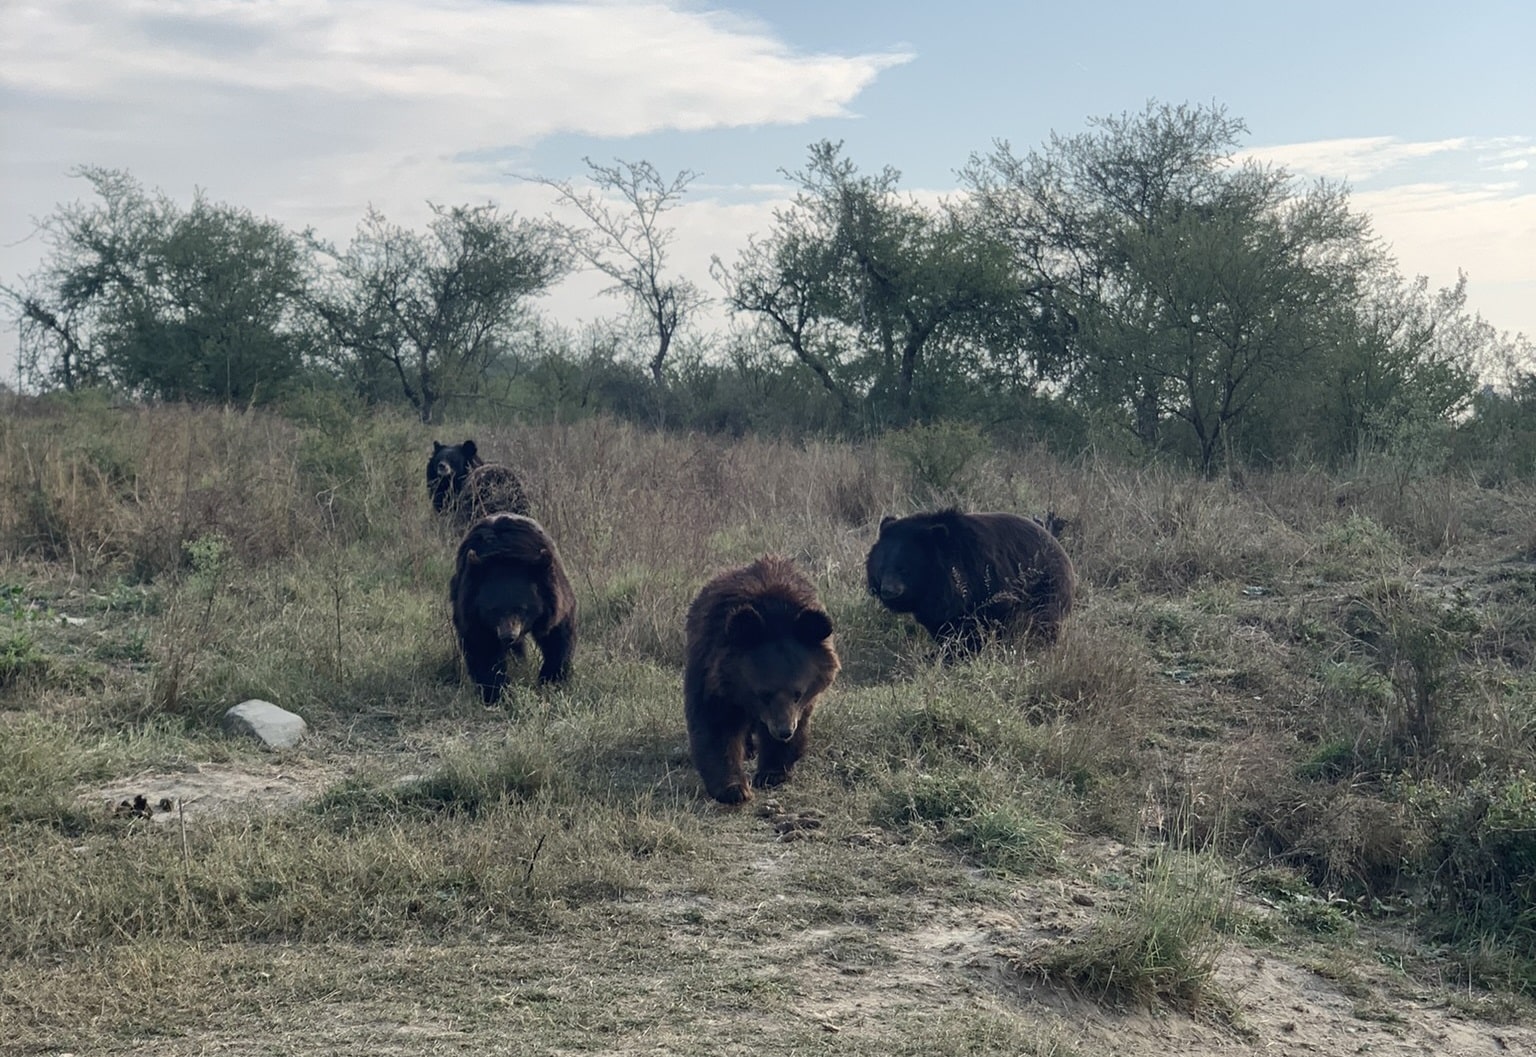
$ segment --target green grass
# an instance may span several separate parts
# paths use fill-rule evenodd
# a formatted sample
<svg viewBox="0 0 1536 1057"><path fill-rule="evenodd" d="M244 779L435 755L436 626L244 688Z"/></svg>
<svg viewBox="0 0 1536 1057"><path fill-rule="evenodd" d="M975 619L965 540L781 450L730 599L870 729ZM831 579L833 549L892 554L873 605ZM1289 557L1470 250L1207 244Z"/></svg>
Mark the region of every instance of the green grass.
<svg viewBox="0 0 1536 1057"><path fill-rule="evenodd" d="M1498 542L1528 528L1536 499L1467 488L1458 500L1487 536L1449 549L1424 531L1438 514L1390 503L1343 510L1318 483L1277 474L1237 492L1216 482L919 436L965 457L931 467L903 448L665 436L598 419L567 426L465 426L526 476L572 575L581 613L575 679L563 689L536 689L532 660L489 708L461 678L446 607L454 534L430 513L419 477L430 432L401 420L79 405L0 428L0 1034L28 1052L199 1052L255 1030L272 1051L580 1052L606 1031L689 1054L749 1039L764 1053L1099 1053L1041 997L1069 993L1236 1022L1242 1000L1220 986L1219 953L1236 945L1360 966L1381 928L1404 930L1403 970L1425 989L1450 980L1488 1009L1520 1009L1536 989L1529 773L1536 773L1535 624L1520 616L1531 592ZM835 623L844 671L813 717L813 747L789 783L734 811L705 798L689 760L681 707L682 613L712 571L770 548L793 555L815 582ZM882 512L902 512L938 488L972 508L1011 508L1036 495L1073 520L1080 603L1054 648L996 642L974 659L949 664L911 621L882 611L863 591L863 558ZM113 811L101 791L227 777L304 794L302 806L273 811L198 799L147 820ZM252 696L303 714L312 732L297 748L270 754L219 733L222 710ZM1362 1010L1391 1008L1381 982L1355 968ZM1030 924L1043 908L1071 925L1049 935Z"/></svg>

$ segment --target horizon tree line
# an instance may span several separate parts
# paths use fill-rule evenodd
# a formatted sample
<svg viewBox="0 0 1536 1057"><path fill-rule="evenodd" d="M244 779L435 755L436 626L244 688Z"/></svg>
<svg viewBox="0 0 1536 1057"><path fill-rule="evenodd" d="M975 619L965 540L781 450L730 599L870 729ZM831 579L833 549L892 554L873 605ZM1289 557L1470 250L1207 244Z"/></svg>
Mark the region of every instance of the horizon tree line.
<svg viewBox="0 0 1536 1057"><path fill-rule="evenodd" d="M1310 459L1341 463L1378 449L1449 450L1450 436L1473 420L1523 423L1532 374L1530 341L1502 333L1466 307L1466 277L1442 291L1403 275L1339 183L1301 184L1283 168L1237 157L1247 127L1219 106L1152 103L1019 154L1004 140L968 158L957 195L928 205L903 192L896 169L861 170L835 142L812 143L804 168L784 171L797 193L731 262L715 256L711 272L734 323L729 334L695 333L708 294L670 267L668 213L682 205L697 172L667 176L645 161L592 162L584 185L537 176L584 224L518 217L493 204L434 206L424 231L398 226L370 207L345 247L196 193L186 207L117 170L81 167L95 200L63 204L39 223L48 253L40 269L3 291L20 328L20 378L36 391L107 389L141 399L266 403L318 389L373 405L402 404L426 424L478 403L516 407L553 387L561 401L695 427L873 433L943 420L970 422L987 431L1119 446L1129 452L1186 458L1202 470ZM530 301L580 267L605 275L625 314L578 337L538 317ZM1485 387L1501 371L1505 389Z"/></svg>

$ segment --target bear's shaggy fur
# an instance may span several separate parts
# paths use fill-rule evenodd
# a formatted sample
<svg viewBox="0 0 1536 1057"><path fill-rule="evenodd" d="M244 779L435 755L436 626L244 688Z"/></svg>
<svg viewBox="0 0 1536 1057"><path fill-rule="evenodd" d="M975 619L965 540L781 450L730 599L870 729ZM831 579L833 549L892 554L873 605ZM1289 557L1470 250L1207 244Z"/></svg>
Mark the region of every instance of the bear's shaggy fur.
<svg viewBox="0 0 1536 1057"><path fill-rule="evenodd" d="M477 521L460 543L450 587L453 623L469 675L479 687L487 704L497 699L507 679L507 654L521 660L525 651L525 637L533 637L542 655L539 682L562 682L569 677L575 641L576 604L574 594L552 539L537 521L521 515L496 514Z"/></svg>
<svg viewBox="0 0 1536 1057"><path fill-rule="evenodd" d="M763 788L784 782L809 744L809 722L819 696L831 685L841 665L832 640L833 625L809 580L786 558L769 554L750 564L724 572L709 580L691 604L686 617L687 655L684 682L684 703L692 758L710 796L729 805L752 799L744 768L745 759L755 751L759 761L752 784Z"/></svg>
<svg viewBox="0 0 1536 1057"><path fill-rule="evenodd" d="M892 612L911 613L939 644L968 653L979 648L986 635L1021 631L1052 643L1073 604L1077 579L1069 556L1047 527L1034 519L1007 513L966 514L951 509L881 520L879 536L866 558L867 590Z"/></svg>
<svg viewBox="0 0 1536 1057"><path fill-rule="evenodd" d="M485 463L479 454L476 442L470 439L458 445L444 445L436 441L427 468L427 481L434 509L439 513L450 513L456 524L466 525L491 514L501 512L528 515L531 508L522 481L516 473L506 466Z"/></svg>

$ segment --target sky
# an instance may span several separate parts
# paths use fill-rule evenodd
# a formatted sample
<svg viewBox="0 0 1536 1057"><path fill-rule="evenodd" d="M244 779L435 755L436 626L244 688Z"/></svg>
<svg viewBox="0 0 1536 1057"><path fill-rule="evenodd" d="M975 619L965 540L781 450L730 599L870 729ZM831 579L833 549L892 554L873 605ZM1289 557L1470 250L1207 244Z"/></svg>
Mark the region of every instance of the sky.
<svg viewBox="0 0 1536 1057"><path fill-rule="evenodd" d="M1087 129L1090 118L1141 111L1148 101L1221 105L1248 126L1245 153L1283 165L1300 179L1344 180L1407 276L1425 275L1438 288L1467 273L1470 306L1501 330L1536 335L1536 3L1518 0L1449 5L1415 0L1276 4L889 0L0 0L0 283L13 287L45 259L36 221L90 192L73 170L82 165L118 168L186 205L195 191L345 244L370 205L401 225L424 226L430 206L493 202L524 217L554 211L554 193L528 176L581 181L585 161L647 160L664 173L697 172L682 205L671 213L673 267L712 294L711 255L732 262L750 234L766 232L792 192L784 172L803 168L810 143L831 138L866 172L892 165L915 195L951 193L968 158L1006 140L1019 153ZM620 312L595 275L572 278L540 300L542 312L573 327ZM13 374L16 331L0 327L0 378Z"/></svg>

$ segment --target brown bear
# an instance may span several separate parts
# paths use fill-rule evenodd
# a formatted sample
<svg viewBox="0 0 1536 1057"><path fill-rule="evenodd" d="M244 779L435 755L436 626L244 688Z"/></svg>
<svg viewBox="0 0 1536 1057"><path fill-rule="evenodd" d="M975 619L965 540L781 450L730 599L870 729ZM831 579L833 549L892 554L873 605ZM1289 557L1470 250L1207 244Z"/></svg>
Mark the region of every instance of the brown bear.
<svg viewBox="0 0 1536 1057"><path fill-rule="evenodd" d="M525 638L532 636L542 654L539 683L559 683L569 678L576 631L575 596L552 539L538 522L525 516L501 513L477 521L460 543L450 587L453 623L469 675L479 687L486 703L495 702L507 680L507 655L521 659L525 652Z"/></svg>
<svg viewBox="0 0 1536 1057"><path fill-rule="evenodd" d="M455 524L463 526L493 513L501 512L528 515L531 509L521 478L507 466L484 463L472 438L458 445L444 445L435 441L427 469L427 481L434 510L452 515Z"/></svg>
<svg viewBox="0 0 1536 1057"><path fill-rule="evenodd" d="M753 796L743 766L754 750L759 760L752 785L769 788L785 781L809 744L809 722L818 698L832 683L841 665L832 640L833 626L810 581L787 558L768 554L753 563L721 573L708 582L690 605L686 618L687 655L684 682L684 703L692 758L710 796L726 804L742 803Z"/></svg>
<svg viewBox="0 0 1536 1057"><path fill-rule="evenodd" d="M1008 513L965 513L951 509L899 518L883 517L878 538L866 557L867 590L892 612L911 613L940 645L962 652L975 652L987 635L1021 631L1052 643L1073 604L1077 579L1069 556L1047 526L1034 519Z"/></svg>

